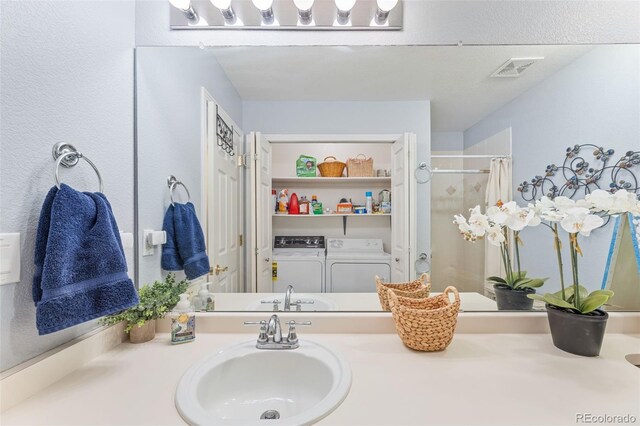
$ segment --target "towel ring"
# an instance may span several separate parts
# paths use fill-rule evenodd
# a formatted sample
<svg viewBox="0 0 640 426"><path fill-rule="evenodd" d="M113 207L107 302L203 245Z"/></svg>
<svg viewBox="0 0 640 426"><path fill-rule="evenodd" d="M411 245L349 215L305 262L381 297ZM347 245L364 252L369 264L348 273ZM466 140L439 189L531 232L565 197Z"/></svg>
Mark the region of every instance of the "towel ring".
<svg viewBox="0 0 640 426"><path fill-rule="evenodd" d="M67 168L73 167L78 163L80 159L84 159L94 170L99 180L99 192L103 193L104 189L102 177L96 165L87 157L80 152L79 153L73 145L61 142L54 145L52 151L53 157L56 161L55 174L55 179L57 188L60 189L61 183L59 175L59 169L61 165Z"/></svg>
<svg viewBox="0 0 640 426"><path fill-rule="evenodd" d="M431 179L433 174L432 168L425 162L421 162L416 169L414 173L414 175L418 184L424 184L428 183ZM425 175L422 179L418 174L422 172L426 172L426 177Z"/></svg>
<svg viewBox="0 0 640 426"><path fill-rule="evenodd" d="M170 192L170 196L171 204L175 206L175 202L173 198L173 192L175 188L179 185L183 187L187 194L188 199L187 202L190 202L191 198L190 193L188 189L185 184L178 180L175 176L171 175L167 178L167 182Z"/></svg>

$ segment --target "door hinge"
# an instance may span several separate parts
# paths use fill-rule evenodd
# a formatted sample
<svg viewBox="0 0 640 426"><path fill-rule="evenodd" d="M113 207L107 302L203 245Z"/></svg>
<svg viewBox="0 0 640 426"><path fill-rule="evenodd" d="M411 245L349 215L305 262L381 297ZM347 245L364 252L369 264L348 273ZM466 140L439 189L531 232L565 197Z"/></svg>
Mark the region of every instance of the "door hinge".
<svg viewBox="0 0 640 426"><path fill-rule="evenodd" d="M242 167L246 168L248 165L248 160L249 154L243 154L237 156L237 167L241 168Z"/></svg>
<svg viewBox="0 0 640 426"><path fill-rule="evenodd" d="M239 236L239 246L243 246L244 240L244 238L242 234L240 235Z"/></svg>

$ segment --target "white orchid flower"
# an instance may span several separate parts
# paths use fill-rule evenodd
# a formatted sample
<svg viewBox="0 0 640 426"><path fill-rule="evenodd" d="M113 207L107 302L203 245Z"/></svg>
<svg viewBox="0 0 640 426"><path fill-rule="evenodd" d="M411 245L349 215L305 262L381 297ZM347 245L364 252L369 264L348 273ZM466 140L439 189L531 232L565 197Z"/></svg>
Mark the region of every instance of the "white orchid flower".
<svg viewBox="0 0 640 426"><path fill-rule="evenodd" d="M569 233L579 233L587 238L593 229L595 229L603 225L604 219L596 215L590 213L589 209L582 207L574 207L566 210L566 216L560 223L564 230Z"/></svg>
<svg viewBox="0 0 640 426"><path fill-rule="evenodd" d="M601 189L597 189L591 193L586 195L585 199L593 211L609 211L613 204L612 194L609 192Z"/></svg>
<svg viewBox="0 0 640 426"><path fill-rule="evenodd" d="M459 229L462 233L466 233L470 231L470 228L465 217L461 215L455 215L454 217L454 221L453 223L457 225Z"/></svg>
<svg viewBox="0 0 640 426"><path fill-rule="evenodd" d="M489 243L495 246L500 246L505 241L505 237L502 231L502 228L498 225L493 225L487 230L486 234L486 238Z"/></svg>
<svg viewBox="0 0 640 426"><path fill-rule="evenodd" d="M562 211L570 209L576 207L576 202L572 199L569 198L565 196L557 196L553 201L556 211Z"/></svg>
<svg viewBox="0 0 640 426"><path fill-rule="evenodd" d="M514 231L519 231L523 230L526 226L536 226L540 224L540 218L536 214L535 210L524 208L519 208L511 214L509 214L505 222L505 226Z"/></svg>
<svg viewBox="0 0 640 426"><path fill-rule="evenodd" d="M509 216L517 211L518 207L515 201L510 201L510 202L503 204L499 206L492 206L487 209L487 215L489 220L495 224L504 225L507 220Z"/></svg>
<svg viewBox="0 0 640 426"><path fill-rule="evenodd" d="M612 194L611 197L612 202L608 212L610 214L622 214L626 213L631 212L637 207L638 201L636 197L636 194L625 190L619 190Z"/></svg>
<svg viewBox="0 0 640 426"><path fill-rule="evenodd" d="M486 232L490 226L489 221L487 216L482 214L479 206L477 206L469 211L471 212L468 222L469 226L471 230L476 236L480 237L484 236Z"/></svg>

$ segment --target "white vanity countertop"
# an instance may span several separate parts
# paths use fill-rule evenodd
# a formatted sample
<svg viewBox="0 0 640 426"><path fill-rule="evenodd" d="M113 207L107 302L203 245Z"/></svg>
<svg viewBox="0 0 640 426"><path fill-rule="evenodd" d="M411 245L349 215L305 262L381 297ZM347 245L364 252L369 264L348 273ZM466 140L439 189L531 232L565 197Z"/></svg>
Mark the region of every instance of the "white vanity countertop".
<svg viewBox="0 0 640 426"><path fill-rule="evenodd" d="M457 334L447 350L439 353L420 353L406 348L395 334L312 334L309 338L339 351L346 357L352 368L353 382L347 398L337 410L321 421L321 425L575 425L577 413L620 415L630 414L640 421L640 370L623 359L627 353L640 353L640 335L608 334L599 358L585 358L567 354L553 347L549 334ZM184 425L174 406L174 393L179 378L193 363L226 345L255 339L255 334L201 334L195 342L171 347L168 334L158 334L154 341L138 345L125 343L91 361L48 388L3 413L0 420L4 425Z"/></svg>

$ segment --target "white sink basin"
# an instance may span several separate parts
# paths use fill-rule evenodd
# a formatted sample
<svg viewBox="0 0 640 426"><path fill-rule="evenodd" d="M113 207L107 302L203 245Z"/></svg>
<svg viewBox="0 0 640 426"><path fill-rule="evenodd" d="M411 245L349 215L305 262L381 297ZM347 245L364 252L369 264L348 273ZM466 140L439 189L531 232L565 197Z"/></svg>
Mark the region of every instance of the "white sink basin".
<svg viewBox="0 0 640 426"><path fill-rule="evenodd" d="M273 350L257 349L255 340L223 349L195 364L184 374L178 385L175 398L176 408L184 420L192 425L307 425L315 423L335 410L345 398L351 386L351 374L349 366L341 356L319 344L301 339L299 348L291 350ZM276 411L280 419L261 419L261 416L273 416Z"/></svg>
<svg viewBox="0 0 640 426"><path fill-rule="evenodd" d="M301 311L305 312L314 311L332 311L337 310L337 304L332 300L316 294L302 293L294 293L290 302L294 303L299 300L306 302L314 302L301 304ZM273 303L262 303L265 302L272 302L275 298L281 302L278 305L279 311L284 310L284 295L278 293L270 297L264 298L250 303L246 308L247 311L274 311L273 307ZM291 310L295 312L297 307L291 306Z"/></svg>

